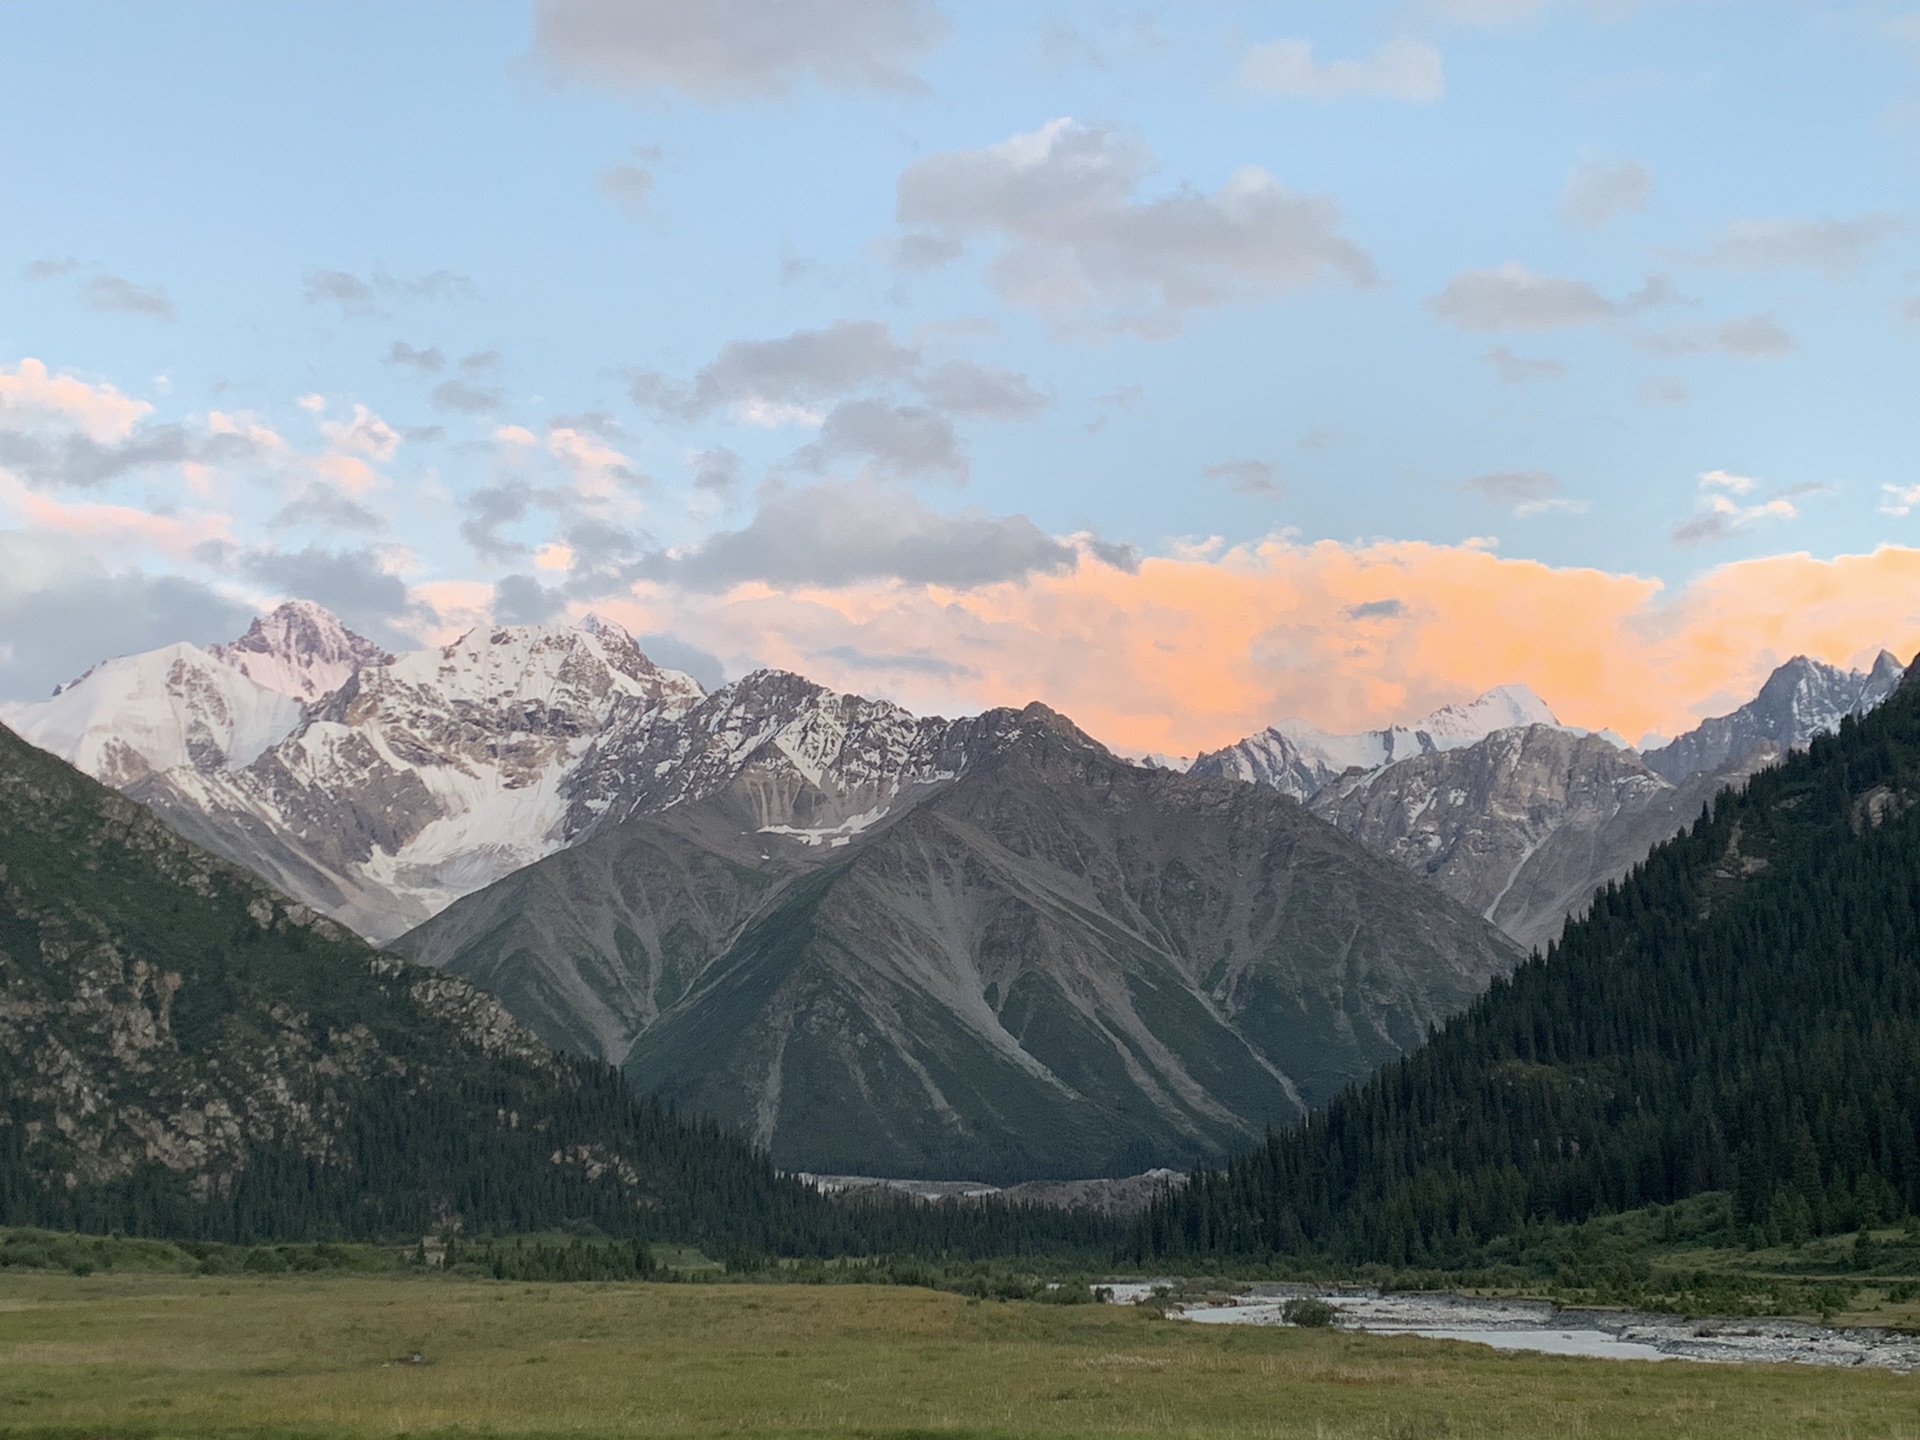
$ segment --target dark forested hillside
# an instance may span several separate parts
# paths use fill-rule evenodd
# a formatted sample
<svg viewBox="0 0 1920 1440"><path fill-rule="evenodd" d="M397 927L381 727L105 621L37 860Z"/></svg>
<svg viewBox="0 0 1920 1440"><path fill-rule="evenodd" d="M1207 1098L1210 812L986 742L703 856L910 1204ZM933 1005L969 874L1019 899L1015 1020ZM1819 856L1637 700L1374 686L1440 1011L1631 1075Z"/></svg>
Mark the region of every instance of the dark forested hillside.
<svg viewBox="0 0 1920 1440"><path fill-rule="evenodd" d="M1885 706L1728 795L1619 885L1610 885L1549 954L1525 964L1417 1051L1222 1171L1205 1173L1143 1220L1134 1242L1142 1256L1287 1253L1402 1264L1464 1264L1480 1244L1529 1218L1571 1220L1713 1190L1732 1191L1736 1221L1751 1238L1790 1239L1920 1209L1920 689L1913 673Z"/></svg>
<svg viewBox="0 0 1920 1440"><path fill-rule="evenodd" d="M466 982L385 956L246 873L181 840L145 810L0 728L0 1223L219 1239L416 1236L455 1221L471 1230L528 1231L585 1223L614 1235L694 1240L718 1249L823 1254L886 1250L1001 1252L1104 1240L1100 1222L1002 1207L936 1211L903 1203L849 1209L781 1176L736 1133L637 1101L612 1068L555 1055Z"/></svg>

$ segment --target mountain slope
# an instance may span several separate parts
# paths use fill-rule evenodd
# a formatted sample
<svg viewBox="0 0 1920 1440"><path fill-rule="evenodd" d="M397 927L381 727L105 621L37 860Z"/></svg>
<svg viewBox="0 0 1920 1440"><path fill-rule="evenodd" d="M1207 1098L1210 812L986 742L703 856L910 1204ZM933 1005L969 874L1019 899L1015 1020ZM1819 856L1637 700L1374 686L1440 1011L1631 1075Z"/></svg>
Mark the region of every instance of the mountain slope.
<svg viewBox="0 0 1920 1440"><path fill-rule="evenodd" d="M1225 1152L1412 1045L1517 958L1495 931L1274 793L1125 765L1042 706L957 722L948 735L963 772L898 793L884 817L847 834L762 825L751 774L740 774L722 794L616 827L459 902L398 943L404 952L486 983L549 1039L608 1055L630 1034L626 1068L636 1087L739 1123L789 1169L996 1179L1126 1172Z"/></svg>
<svg viewBox="0 0 1920 1440"><path fill-rule="evenodd" d="M1405 865L1504 930L1526 949L1540 948L1558 937L1567 918L1584 910L1600 885L1623 876L1657 844L1684 827L1723 786L1742 783L1756 770L1781 758L1780 748L1762 745L1735 761L1675 785L1651 771L1639 756L1594 736L1539 725L1499 731L1467 747L1421 755L1369 773L1334 779L1311 798L1309 808L1365 844Z"/></svg>
<svg viewBox="0 0 1920 1440"><path fill-rule="evenodd" d="M416 1236L446 1220L524 1230L587 1219L616 1234L697 1235L763 1246L805 1244L841 1223L818 1201L719 1130L691 1128L639 1103L610 1071L550 1053L489 998L457 978L384 956L248 875L181 840L145 810L0 728L0 1221L220 1237Z"/></svg>
<svg viewBox="0 0 1920 1440"><path fill-rule="evenodd" d="M1324 1112L1164 1203L1138 1234L1141 1253L1316 1251L1396 1263L1450 1263L1533 1216L1572 1220L1720 1188L1734 1191L1736 1221L1767 1242L1920 1211L1920 662L1898 692L1878 709L1754 778L1597 901L1548 957L1525 964L1416 1053L1339 1098Z"/></svg>

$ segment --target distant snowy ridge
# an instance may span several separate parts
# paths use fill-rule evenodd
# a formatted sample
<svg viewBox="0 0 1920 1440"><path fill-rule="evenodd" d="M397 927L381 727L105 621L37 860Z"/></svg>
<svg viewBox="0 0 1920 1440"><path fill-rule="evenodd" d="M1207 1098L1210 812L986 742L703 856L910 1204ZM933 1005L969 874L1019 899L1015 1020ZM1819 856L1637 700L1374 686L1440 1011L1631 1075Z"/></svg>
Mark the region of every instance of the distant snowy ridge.
<svg viewBox="0 0 1920 1440"><path fill-rule="evenodd" d="M1501 730L1539 724L1564 730L1543 700L1523 685L1495 687L1468 704L1444 706L1417 723L1346 735L1332 734L1299 719L1285 720L1230 747L1198 756L1188 773L1238 779L1267 786L1306 801L1335 778L1353 769L1370 772L1413 756L1461 748Z"/></svg>

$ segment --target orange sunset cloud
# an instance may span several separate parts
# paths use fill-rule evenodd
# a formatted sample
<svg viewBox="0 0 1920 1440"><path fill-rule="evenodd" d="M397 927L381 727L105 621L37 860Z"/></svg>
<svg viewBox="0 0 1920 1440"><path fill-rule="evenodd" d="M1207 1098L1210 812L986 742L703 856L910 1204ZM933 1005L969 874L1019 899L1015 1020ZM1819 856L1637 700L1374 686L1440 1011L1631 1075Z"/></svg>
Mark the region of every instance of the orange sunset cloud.
<svg viewBox="0 0 1920 1440"><path fill-rule="evenodd" d="M840 688L893 697L919 711L950 712L1042 699L1119 749L1194 754L1295 715L1327 729L1352 730L1408 719L1507 682L1533 687L1566 723L1613 730L1633 741L1651 731L1670 734L1746 700L1775 665L1799 652L1837 664L1867 664L1883 645L1908 660L1920 642L1920 550L1893 546L1823 561L1800 553L1731 563L1671 590L1655 579L1504 558L1483 547L1391 542L1359 546L1274 540L1213 555L1149 559L1131 573L1085 556L1072 572L961 592L895 583L783 594L758 586L711 599L650 585L598 609L641 633L669 632L740 665L788 667Z"/></svg>

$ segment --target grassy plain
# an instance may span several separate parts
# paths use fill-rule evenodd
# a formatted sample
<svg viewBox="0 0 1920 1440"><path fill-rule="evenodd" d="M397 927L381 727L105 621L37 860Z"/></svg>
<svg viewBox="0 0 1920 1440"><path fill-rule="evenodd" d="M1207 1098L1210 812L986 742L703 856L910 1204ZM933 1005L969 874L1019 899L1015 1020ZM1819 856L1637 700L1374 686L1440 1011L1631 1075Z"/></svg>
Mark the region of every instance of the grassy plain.
<svg viewBox="0 0 1920 1440"><path fill-rule="evenodd" d="M0 1271L0 1434L67 1437L600 1436L937 1436L1426 1437L1920 1437L1920 1378L1790 1367L1746 1368L1501 1356L1479 1347L1328 1332L1202 1327L1116 1307L998 1303L908 1287L654 1284L526 1284L430 1275L163 1275L116 1271L85 1276Z"/></svg>

